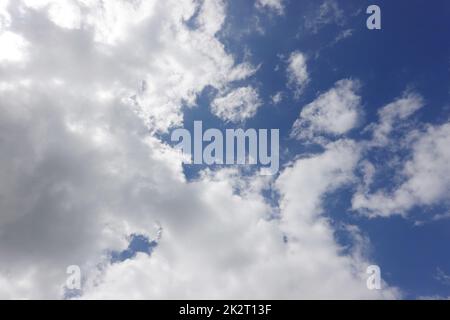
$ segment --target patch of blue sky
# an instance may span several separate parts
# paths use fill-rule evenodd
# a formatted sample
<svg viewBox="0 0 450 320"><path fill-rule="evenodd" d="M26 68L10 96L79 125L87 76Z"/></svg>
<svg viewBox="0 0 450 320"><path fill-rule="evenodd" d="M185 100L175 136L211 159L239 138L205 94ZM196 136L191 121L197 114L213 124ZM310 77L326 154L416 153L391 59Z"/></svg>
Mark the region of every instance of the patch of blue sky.
<svg viewBox="0 0 450 320"><path fill-rule="evenodd" d="M131 234L128 246L125 250L119 251L112 251L110 254L110 261L113 263L124 261L128 259L131 259L136 256L137 253L140 252L150 255L157 246L157 242L155 240L151 240L147 237L143 235L137 234Z"/></svg>

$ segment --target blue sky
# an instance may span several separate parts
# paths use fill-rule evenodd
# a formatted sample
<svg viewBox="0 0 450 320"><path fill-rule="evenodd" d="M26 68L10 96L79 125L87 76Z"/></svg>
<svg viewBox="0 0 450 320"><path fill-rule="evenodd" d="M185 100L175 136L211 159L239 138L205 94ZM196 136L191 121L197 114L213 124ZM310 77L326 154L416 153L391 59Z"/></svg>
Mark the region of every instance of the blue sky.
<svg viewBox="0 0 450 320"><path fill-rule="evenodd" d="M258 299L339 298L348 299L450 298L450 256L446 247L450 240L450 124L450 3L444 0L426 1L289 0L225 1L220 0L112 1L105 4L98 0L36 1L0 1L0 71L0 178L0 284L0 298L9 298ZM204 128L280 129L280 171L274 176L259 176L259 167L185 165L169 136L177 127L192 130L194 121L202 121ZM381 267L382 290L367 290L365 268L372 263ZM71 292L65 284L68 265L81 266L83 287ZM374 3L381 8L381 30L368 30L366 8Z"/></svg>

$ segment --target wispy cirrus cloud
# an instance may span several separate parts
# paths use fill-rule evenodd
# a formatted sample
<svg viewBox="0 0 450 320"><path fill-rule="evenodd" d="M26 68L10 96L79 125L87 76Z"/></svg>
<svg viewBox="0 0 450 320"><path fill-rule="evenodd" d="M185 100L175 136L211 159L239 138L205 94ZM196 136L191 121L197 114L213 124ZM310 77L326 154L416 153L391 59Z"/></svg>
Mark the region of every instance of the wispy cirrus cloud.
<svg viewBox="0 0 450 320"><path fill-rule="evenodd" d="M304 25L305 29L310 31L314 33L318 33L324 26L332 24L341 25L345 22L345 17L343 9L341 8L336 0L324 0L317 9L310 14L305 16L305 20Z"/></svg>

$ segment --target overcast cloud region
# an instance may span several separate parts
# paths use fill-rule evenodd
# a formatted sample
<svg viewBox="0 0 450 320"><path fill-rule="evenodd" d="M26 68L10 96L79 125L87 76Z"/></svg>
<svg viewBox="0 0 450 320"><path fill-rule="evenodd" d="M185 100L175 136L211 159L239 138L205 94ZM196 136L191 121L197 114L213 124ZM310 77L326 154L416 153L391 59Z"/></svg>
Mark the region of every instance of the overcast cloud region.
<svg viewBox="0 0 450 320"><path fill-rule="evenodd" d="M383 16L381 30L366 29L366 1L202 0L0 0L0 299L364 299L449 298L450 257L447 248L450 238L450 4L442 0L429 5L418 1L379 1ZM273 176L262 175L260 165L185 165L183 156L168 137L174 128L193 128L193 121L202 121L204 128L280 129L280 171ZM81 272L81 288L68 288L68 266L78 266ZM367 267L373 265L381 269L381 287L369 288Z"/></svg>

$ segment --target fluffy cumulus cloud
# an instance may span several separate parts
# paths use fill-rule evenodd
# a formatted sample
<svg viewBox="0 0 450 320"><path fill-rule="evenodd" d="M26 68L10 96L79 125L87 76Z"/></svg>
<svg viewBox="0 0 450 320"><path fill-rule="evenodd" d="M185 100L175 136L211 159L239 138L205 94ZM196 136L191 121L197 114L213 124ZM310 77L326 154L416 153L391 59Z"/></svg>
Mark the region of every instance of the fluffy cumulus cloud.
<svg viewBox="0 0 450 320"><path fill-rule="evenodd" d="M366 155L381 156L387 160L382 165L376 165L366 160L363 165L364 180L353 197L352 202L353 209L369 217L382 216L386 217L396 214L406 216L411 209L421 206L430 206L448 203L448 193L450 189L449 168L450 155L448 148L450 141L450 123L417 125L411 117L425 105L424 98L418 93L408 90L400 96L380 109L378 122L369 125L366 130L370 132L372 137L368 140L360 142ZM388 173L393 175L393 184L385 188L374 188L372 185L377 176ZM433 216L434 220L445 218L446 214ZM399 159L401 154L406 154L403 158Z"/></svg>
<svg viewBox="0 0 450 320"><path fill-rule="evenodd" d="M257 191L264 186L265 181L243 181L232 172L205 173L201 181L185 186L185 197L195 199L195 203L185 202L182 209L186 216L183 222L165 223L164 235L157 249L152 256L140 255L135 259L111 266L103 275L99 284L88 286L84 297L92 299L105 297L110 298L141 297L158 298L327 298L393 298L399 295L397 290L387 287L381 291L371 291L366 289L364 272L368 262L366 257L356 250L347 255L342 254L344 249L336 244L330 222L321 216L322 196L352 181L352 171L358 159L358 147L350 141L339 141L322 154L310 158L298 160L277 179L276 186L282 198L280 206L281 219L267 219L272 209L260 199ZM237 184L247 192L238 196L232 193L232 186ZM192 210L196 211L195 219L191 218Z"/></svg>
<svg viewBox="0 0 450 320"><path fill-rule="evenodd" d="M241 122L254 116L262 103L259 97L257 90L251 87L241 87L230 92L224 96L218 97L212 102L211 108L213 113L220 118L226 121L235 122Z"/></svg>
<svg viewBox="0 0 450 320"><path fill-rule="evenodd" d="M96 0L78 1L36 1L15 2L10 5L12 11L22 8L25 12L27 25L18 24L11 26L14 31L33 43L35 52L34 63L33 73L37 73L43 70L59 78L71 77L72 85L82 85L87 78L91 87L95 87L106 96L115 95L119 92L144 120L149 130L163 132L173 125L180 125L182 121L182 107L192 107L195 103L197 93L207 86L221 88L230 81L243 79L255 71L249 64L236 64L231 55L227 54L223 45L214 37L224 21L224 5L222 1L205 1L202 6L196 1L185 1L177 5L173 2L161 3L157 1L116 1L104 3ZM32 25L42 22L48 33L38 32ZM186 22L196 14L195 27L190 27ZM55 36L48 37L49 32Z"/></svg>
<svg viewBox="0 0 450 320"><path fill-rule="evenodd" d="M326 135L337 136L343 135L358 125L361 112L361 98L358 93L360 85L358 81L349 79L344 79L339 81L330 89L320 95L312 102L303 107L299 117L294 124L291 132L291 136L301 140L306 140L315 141L317 137Z"/></svg>
<svg viewBox="0 0 450 320"><path fill-rule="evenodd" d="M405 215L411 209L416 206L434 205L447 201L450 188L450 169L449 165L450 157L450 152L448 147L450 144L450 123L446 123L442 125L430 126L423 132L414 132L410 143L411 157L399 171L397 180L405 181L389 191L385 190L378 190L372 193L363 190L355 194L352 203L354 209L370 216L387 216L395 214Z"/></svg>
<svg viewBox="0 0 450 320"><path fill-rule="evenodd" d="M392 102L381 108L378 113L379 117L379 121L371 125L369 129L373 132L373 137L371 143L372 146L386 146L393 139L390 139L392 133L401 128L403 122L406 120L418 110L424 106L424 99L418 93L406 91L399 97Z"/></svg>
<svg viewBox="0 0 450 320"><path fill-rule="evenodd" d="M66 266L80 265L84 283L79 298L396 298L400 294L386 283L381 291L366 289L365 266L371 261L360 248L368 244L356 236L354 250L348 252L336 242L333 224L322 215L325 195L352 182L354 169L360 159L361 147L349 140L338 140L327 145L324 152L292 162L278 178L248 177L233 169L203 170L195 181L187 181L183 172L181 155L154 135L181 123L183 108L194 107L197 95L208 85L222 92L234 82L252 75L255 69L251 65L237 63L216 36L225 18L226 9L222 1L28 1L0 1L1 33L15 36L8 43L9 52L0 63L0 280L0 298L65 298ZM260 100L252 87L241 87L216 100L219 115L230 121L240 120L255 113ZM109 253L127 248L130 234L141 234L159 243L151 255L140 254L126 261L111 263ZM295 81L305 82L304 60L294 60ZM280 204L270 203L262 194L271 188L280 194ZM427 131L436 139L449 129L443 127ZM411 163L411 172L424 164L418 155ZM417 150L426 149L426 139ZM448 142L439 137L439 146ZM243 100L245 105L234 103Z"/></svg>

